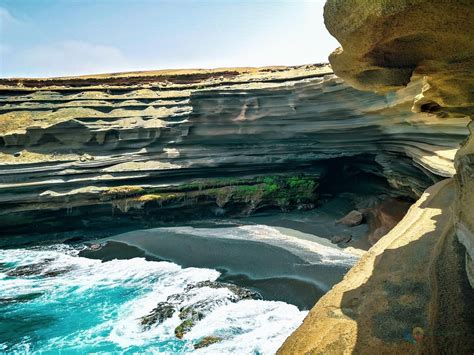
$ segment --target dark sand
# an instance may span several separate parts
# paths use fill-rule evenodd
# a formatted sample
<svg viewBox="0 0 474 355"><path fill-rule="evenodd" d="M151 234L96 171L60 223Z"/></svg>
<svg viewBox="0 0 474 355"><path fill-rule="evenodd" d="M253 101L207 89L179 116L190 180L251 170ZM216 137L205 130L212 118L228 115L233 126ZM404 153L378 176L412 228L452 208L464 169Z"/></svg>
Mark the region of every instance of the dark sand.
<svg viewBox="0 0 474 355"><path fill-rule="evenodd" d="M222 273L220 280L257 290L266 300L278 300L297 305L301 309L310 309L318 299L343 278L350 265L332 264L311 260L278 243L270 243L249 239L229 238L225 235L231 227L260 225L271 226L290 238L312 242L341 250L347 247L362 249L368 249L370 245L367 238L368 228L367 223L353 228L333 223L355 208L353 196L340 194L326 201L316 209L309 211L297 211L285 213L277 213L273 211L235 220L211 221L191 224L195 228L212 228L218 235L209 236L205 233L198 235L187 233L185 228L159 228L127 232L107 239L108 243L101 251L83 252L82 256L100 258L107 261L113 258L144 257L151 260L163 260L170 261L185 267L215 268ZM352 240L348 243L343 243L336 246L328 242L333 235L352 235Z"/></svg>
<svg viewBox="0 0 474 355"><path fill-rule="evenodd" d="M217 281L227 282L258 291L264 299L269 300L283 301L289 303L294 304L301 309L308 309L328 290L323 290L319 287L308 280L303 280L293 277L277 277L261 278L255 279L243 274L236 273L242 268L235 269L231 272L224 268L226 265L214 268L221 270L222 274ZM144 257L148 260L157 261L164 261L162 259L150 254L139 248L121 242L113 241L108 241L98 250L86 249L80 252L79 256L105 261L109 261L115 259L130 259L136 257ZM181 257L178 261L169 259L166 261L173 261L179 263L185 267L207 267L198 265L188 259L186 263L180 263ZM210 261L205 265L211 265ZM300 259L292 259L295 261ZM222 265L226 263L219 263Z"/></svg>
<svg viewBox="0 0 474 355"><path fill-rule="evenodd" d="M301 309L309 309L325 293L336 283L340 281L347 270L348 265L328 265L311 263L285 249L257 241L199 236L157 228L157 229L135 231L108 238L107 244L98 251L87 250L82 252L80 256L99 258L103 260L109 260L118 257L145 257L152 260L163 260L170 261L185 267L191 267L210 268L219 270L222 274L219 280L228 282L256 290L267 300L278 300L297 305Z"/></svg>
<svg viewBox="0 0 474 355"><path fill-rule="evenodd" d="M277 214L260 214L239 219L239 222L245 224L261 224L276 227L281 227L301 232L308 235L298 235L299 238L314 240L311 235L330 240L334 235L352 236L350 243L342 243L338 245L343 248L348 247L352 247L357 249L368 250L371 245L367 237L369 232L368 225L364 223L355 227L348 227L334 222L343 217L348 213L355 208L350 198L341 196L332 199L315 209L308 211L295 211Z"/></svg>

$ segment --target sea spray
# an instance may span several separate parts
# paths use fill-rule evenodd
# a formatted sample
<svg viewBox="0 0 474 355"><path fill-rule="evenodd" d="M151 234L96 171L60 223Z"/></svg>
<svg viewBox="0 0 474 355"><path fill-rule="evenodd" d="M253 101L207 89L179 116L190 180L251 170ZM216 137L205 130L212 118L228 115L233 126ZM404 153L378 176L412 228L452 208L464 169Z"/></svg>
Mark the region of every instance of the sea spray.
<svg viewBox="0 0 474 355"><path fill-rule="evenodd" d="M181 306L195 303L199 300L212 302L218 298L223 301L212 306L207 314L201 319L179 340L175 335L175 329L182 322L177 311L172 317L157 325L145 330L139 320L150 313L158 302L165 301L172 295L185 293L186 287L204 281L215 281L221 274L216 270L201 268L183 268L176 264L168 262L147 261L143 258L102 262L78 256L79 248L59 244L53 246L37 248L0 250L0 301L0 308L2 320L0 327L0 350L7 352L58 351L87 352L111 352L116 351L174 353L192 352L217 353L274 353L284 340L302 321L307 312L299 311L295 306L282 302L254 300L229 301L229 290L224 288L204 288ZM207 336L217 337L221 340L206 347L195 350L194 345ZM20 274L11 272L24 266ZM28 265L36 266L28 269Z"/></svg>

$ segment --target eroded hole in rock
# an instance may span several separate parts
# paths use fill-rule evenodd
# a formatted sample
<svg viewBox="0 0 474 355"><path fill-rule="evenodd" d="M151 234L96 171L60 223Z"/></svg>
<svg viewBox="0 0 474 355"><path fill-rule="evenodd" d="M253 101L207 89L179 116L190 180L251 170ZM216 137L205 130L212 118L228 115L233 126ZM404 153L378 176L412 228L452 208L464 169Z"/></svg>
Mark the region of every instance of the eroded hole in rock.
<svg viewBox="0 0 474 355"><path fill-rule="evenodd" d="M436 113L440 111L441 110L441 106L438 104L434 102L432 102L428 103L422 104L420 108L421 112L434 113Z"/></svg>

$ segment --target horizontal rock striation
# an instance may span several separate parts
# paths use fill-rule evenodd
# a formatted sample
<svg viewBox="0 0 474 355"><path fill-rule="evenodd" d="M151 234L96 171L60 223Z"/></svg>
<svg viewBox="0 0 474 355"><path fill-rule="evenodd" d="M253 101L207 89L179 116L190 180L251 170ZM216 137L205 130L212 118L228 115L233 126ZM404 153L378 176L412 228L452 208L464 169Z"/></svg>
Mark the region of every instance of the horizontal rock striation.
<svg viewBox="0 0 474 355"><path fill-rule="evenodd" d="M323 176L325 168L321 162L342 157L371 156L372 163L360 165L361 169L383 176L403 195L417 197L432 183L454 174L453 160L459 144L468 134L465 118L447 120L429 113L410 112L413 94L420 90L422 82L418 81L399 91L382 95L355 90L334 75L327 64L297 67L274 67L255 69L228 69L209 71L152 72L49 79L0 79L0 214L4 230L12 232L37 220L44 211L64 210L80 219L87 211L86 206L118 206L122 212L142 208L150 201L171 201L170 196L157 198L157 194L170 193L175 194L196 181L210 189L209 179L254 179L271 174L292 174L309 173ZM135 197L155 195L136 202ZM110 214L111 208L96 212ZM220 201L213 201L215 207L222 207ZM48 224L48 218L39 218Z"/></svg>
<svg viewBox="0 0 474 355"><path fill-rule="evenodd" d="M358 89L385 92L400 88L414 81L423 80L424 85L413 98L413 112L431 112L446 120L456 119L474 116L474 19L472 15L474 8L473 2L464 0L457 1L403 0L395 2L354 0L342 1L332 0L327 2L325 9L325 22L328 29L339 41L342 46L331 54L330 61L336 74ZM467 247L468 275L474 288L474 212L473 203L474 181L472 172L474 164L474 144L471 138L465 142L456 159L456 174L457 197L454 203L457 233L461 242Z"/></svg>
<svg viewBox="0 0 474 355"><path fill-rule="evenodd" d="M474 174L474 147L472 135L463 142L455 158L456 173L454 179L441 182L430 188L410 210L403 220L374 246L346 276L344 280L318 301L302 325L285 343L280 350L280 354L323 353L446 353L467 354L473 352L474 315L472 311L472 290L469 286L474 287ZM412 93L412 112L433 114L434 122L440 119L447 123L464 119L467 124L474 114L474 24L472 15L474 8L473 1L393 0L327 0L325 7L325 23L329 31L343 45L330 55L330 61L335 73L356 88L387 93L420 82L424 83Z"/></svg>

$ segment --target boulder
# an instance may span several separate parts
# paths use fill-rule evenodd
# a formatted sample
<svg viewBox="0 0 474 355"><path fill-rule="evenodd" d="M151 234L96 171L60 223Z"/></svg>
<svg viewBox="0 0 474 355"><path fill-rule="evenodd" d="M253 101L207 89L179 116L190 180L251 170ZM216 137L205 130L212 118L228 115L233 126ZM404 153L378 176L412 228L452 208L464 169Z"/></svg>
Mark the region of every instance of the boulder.
<svg viewBox="0 0 474 355"><path fill-rule="evenodd" d="M340 224L352 227L352 226L356 226L361 224L363 220L363 214L356 210L354 210L350 212L345 216L337 221L336 220L336 224Z"/></svg>

